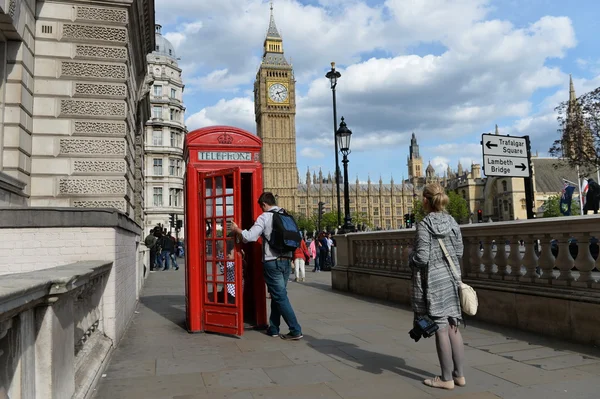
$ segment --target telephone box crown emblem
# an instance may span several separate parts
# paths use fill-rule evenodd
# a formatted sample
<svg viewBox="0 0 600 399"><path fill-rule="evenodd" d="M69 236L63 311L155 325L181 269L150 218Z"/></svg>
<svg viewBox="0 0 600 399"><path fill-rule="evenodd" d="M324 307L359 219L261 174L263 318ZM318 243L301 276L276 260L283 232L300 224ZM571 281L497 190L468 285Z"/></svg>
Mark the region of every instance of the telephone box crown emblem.
<svg viewBox="0 0 600 399"><path fill-rule="evenodd" d="M233 137L225 132L217 138L217 140L219 144L232 144L233 142Z"/></svg>

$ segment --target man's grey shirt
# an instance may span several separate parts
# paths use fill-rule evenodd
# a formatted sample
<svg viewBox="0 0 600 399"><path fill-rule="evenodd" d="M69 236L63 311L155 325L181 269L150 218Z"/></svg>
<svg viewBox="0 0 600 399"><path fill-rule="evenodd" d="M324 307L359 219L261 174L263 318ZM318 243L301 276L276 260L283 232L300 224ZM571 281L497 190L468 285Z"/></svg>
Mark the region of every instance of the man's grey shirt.
<svg viewBox="0 0 600 399"><path fill-rule="evenodd" d="M274 206L266 212L262 213L257 219L254 224L250 229L242 231L243 243L252 242L256 242L263 235L263 261L267 261L274 260L279 257L285 257L292 258L292 252L282 253L278 253L272 250L268 242L270 240L273 229L273 213L268 211L279 211L281 208Z"/></svg>

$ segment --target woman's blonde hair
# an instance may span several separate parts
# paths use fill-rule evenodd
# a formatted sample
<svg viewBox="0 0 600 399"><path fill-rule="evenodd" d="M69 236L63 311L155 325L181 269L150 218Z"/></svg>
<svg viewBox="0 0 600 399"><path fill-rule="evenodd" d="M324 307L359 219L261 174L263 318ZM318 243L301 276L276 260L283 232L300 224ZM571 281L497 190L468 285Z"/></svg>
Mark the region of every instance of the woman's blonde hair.
<svg viewBox="0 0 600 399"><path fill-rule="evenodd" d="M428 201L431 212L439 212L444 211L447 206L449 202L449 199L445 192L443 187L438 183L433 183L426 185L423 191L423 195Z"/></svg>

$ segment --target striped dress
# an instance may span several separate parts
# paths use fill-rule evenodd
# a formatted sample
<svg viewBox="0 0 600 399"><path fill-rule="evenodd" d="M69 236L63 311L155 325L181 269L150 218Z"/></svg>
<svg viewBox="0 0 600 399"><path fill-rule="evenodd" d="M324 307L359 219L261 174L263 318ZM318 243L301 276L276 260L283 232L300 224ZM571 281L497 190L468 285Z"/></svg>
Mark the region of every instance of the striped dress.
<svg viewBox="0 0 600 399"><path fill-rule="evenodd" d="M461 320L462 316L459 293L458 283L461 279L461 275L455 277L448 262L445 258L437 238L442 238L449 253L458 269L460 265L459 260L462 256L464 248L460 229L453 217L445 213L437 212L431 212L417 225L416 240L414 250L410 256L410 263L412 271L412 290L411 295L413 312L420 315L426 314L434 318L452 318Z"/></svg>

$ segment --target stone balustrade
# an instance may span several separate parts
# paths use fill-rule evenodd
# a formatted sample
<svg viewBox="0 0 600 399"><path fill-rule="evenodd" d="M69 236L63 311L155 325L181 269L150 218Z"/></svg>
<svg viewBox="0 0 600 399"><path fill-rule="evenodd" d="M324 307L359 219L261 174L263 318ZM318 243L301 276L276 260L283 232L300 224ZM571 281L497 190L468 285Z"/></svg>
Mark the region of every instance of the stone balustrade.
<svg viewBox="0 0 600 399"><path fill-rule="evenodd" d="M104 334L106 321L103 316L105 288L112 268L112 262L100 261L86 261L34 272L13 274L0 277L0 397L8 397L12 399L54 398L88 398L114 343Z"/></svg>
<svg viewBox="0 0 600 399"><path fill-rule="evenodd" d="M593 216L567 218L556 218L462 225L461 229L465 248L461 263L463 280L477 289L480 303L479 319L583 342L600 343L600 333L590 320L600 316L599 249L596 237L600 237L600 218ZM332 273L332 285L336 289L410 304L410 280L411 272L408 261L415 239L415 228L395 231L359 233L336 236L338 263Z"/></svg>

